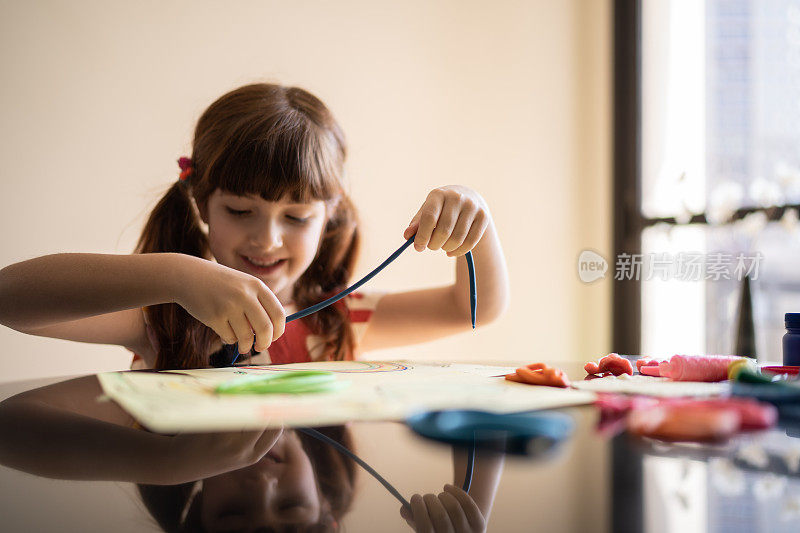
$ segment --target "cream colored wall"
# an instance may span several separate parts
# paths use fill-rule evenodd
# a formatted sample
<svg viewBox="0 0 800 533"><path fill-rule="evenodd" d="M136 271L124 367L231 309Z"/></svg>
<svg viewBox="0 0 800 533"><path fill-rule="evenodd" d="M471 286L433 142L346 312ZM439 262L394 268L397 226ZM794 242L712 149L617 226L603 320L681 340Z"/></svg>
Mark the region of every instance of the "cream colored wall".
<svg viewBox="0 0 800 533"><path fill-rule="evenodd" d="M402 242L402 232L430 189L455 182L474 187L488 200L507 256L512 287L511 308L502 320L476 332L422 346L376 353L372 356L483 359L584 359L609 350L609 282L585 285L577 279L576 264L580 250L591 247L607 256L610 248L610 6L608 0L500 2L347 2L103 2L6 2L0 5L0 161L1 266L43 254L68 251L130 253L146 214L177 173L176 158L187 152L195 119L212 100L233 87L260 79L298 85L318 94L336 114L349 137L351 190L363 218L365 238L360 273L374 267ZM130 356L123 349L31 337L0 326L0 380L125 368ZM431 251L423 254L408 252L372 282L374 289L399 290L450 283L454 277L452 260Z"/></svg>

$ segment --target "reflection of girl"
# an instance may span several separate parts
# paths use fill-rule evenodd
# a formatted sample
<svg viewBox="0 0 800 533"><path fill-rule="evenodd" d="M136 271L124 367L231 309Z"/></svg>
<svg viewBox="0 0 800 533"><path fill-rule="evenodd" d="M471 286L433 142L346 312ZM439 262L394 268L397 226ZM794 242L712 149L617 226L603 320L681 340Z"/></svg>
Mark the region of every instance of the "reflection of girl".
<svg viewBox="0 0 800 533"><path fill-rule="evenodd" d="M37 475L59 479L128 481L138 484L143 501L159 525L167 531L194 531L258 530L258 528L321 531L336 530L354 497L355 463L333 447L312 436L286 429L224 433L161 435L132 428L134 420L114 403L95 401L103 392L95 376L87 376L28 391L0 402L0 464ZM452 485L439 494L413 495L410 508L401 510L401 516L417 531L483 531L493 504L502 469L502 455L478 451L469 495ZM350 450L354 449L350 432L342 425L317 430ZM461 485L467 469L466 451L453 449L454 485Z"/></svg>
<svg viewBox="0 0 800 533"><path fill-rule="evenodd" d="M286 430L267 455L253 465L196 482L174 486L139 485L139 491L146 506L162 528L167 531L335 531L352 502L355 474L355 464L331 447L303 433ZM317 429L346 446L351 447L349 431L342 426Z"/></svg>

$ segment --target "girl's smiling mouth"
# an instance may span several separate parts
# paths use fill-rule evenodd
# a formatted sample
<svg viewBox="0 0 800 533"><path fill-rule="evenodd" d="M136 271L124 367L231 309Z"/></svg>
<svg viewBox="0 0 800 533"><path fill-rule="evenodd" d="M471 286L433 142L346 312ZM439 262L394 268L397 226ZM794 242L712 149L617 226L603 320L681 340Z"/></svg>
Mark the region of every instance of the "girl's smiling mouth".
<svg viewBox="0 0 800 533"><path fill-rule="evenodd" d="M286 263L287 259L285 258L279 259L265 260L239 254L243 261L252 273L259 275L269 275L278 271Z"/></svg>

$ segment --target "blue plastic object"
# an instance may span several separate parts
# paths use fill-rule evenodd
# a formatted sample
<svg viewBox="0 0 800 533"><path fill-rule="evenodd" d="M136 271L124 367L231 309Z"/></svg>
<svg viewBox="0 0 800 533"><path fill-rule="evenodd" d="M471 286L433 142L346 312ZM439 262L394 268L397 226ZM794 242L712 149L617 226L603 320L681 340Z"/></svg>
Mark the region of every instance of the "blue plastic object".
<svg viewBox="0 0 800 533"><path fill-rule="evenodd" d="M563 413L553 412L531 412L502 414L473 410L444 410L446 411L423 412L410 417L405 421L411 429L422 436L437 441L460 446L471 446L474 441L476 448L497 450L507 453L521 455L537 454L553 449L573 433L574 423L571 417Z"/></svg>

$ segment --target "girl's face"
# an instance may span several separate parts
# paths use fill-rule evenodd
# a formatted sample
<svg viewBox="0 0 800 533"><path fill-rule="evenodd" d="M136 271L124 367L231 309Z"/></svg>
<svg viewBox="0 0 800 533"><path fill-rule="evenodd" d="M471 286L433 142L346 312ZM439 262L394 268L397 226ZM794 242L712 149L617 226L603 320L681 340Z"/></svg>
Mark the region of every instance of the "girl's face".
<svg viewBox="0 0 800 533"><path fill-rule="evenodd" d="M208 531L256 531L262 528L278 528L282 526L303 526L317 523L320 517L321 503L311 462L295 432L286 430L270 451L257 463L249 467L203 480L201 521Z"/></svg>
<svg viewBox="0 0 800 533"><path fill-rule="evenodd" d="M307 203L295 203L282 199L276 202L267 201L259 196L239 196L216 189L210 196L205 209L201 209L201 216L208 225L210 250L215 259L221 264L250 274L262 280L284 305L291 302L294 283L309 266L317 254L326 220L326 206L324 201L318 200Z"/></svg>

